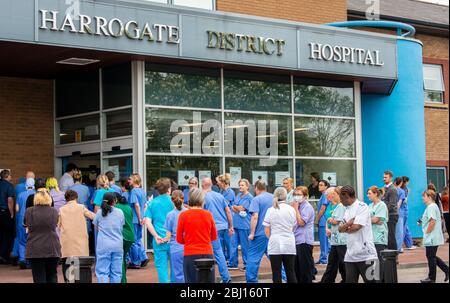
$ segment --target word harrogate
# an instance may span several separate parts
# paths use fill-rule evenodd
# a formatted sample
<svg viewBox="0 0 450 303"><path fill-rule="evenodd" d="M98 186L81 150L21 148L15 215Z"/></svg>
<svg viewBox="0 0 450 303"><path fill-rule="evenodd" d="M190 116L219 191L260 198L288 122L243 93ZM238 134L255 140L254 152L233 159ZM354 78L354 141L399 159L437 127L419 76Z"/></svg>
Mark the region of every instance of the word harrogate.
<svg viewBox="0 0 450 303"><path fill-rule="evenodd" d="M380 52L377 50L370 50L361 48L357 48L342 46L337 45L333 46L329 44L309 43L310 49L310 59L314 59L319 60L340 62L345 63L355 63L363 65L383 66L385 62L381 62L380 56Z"/></svg>
<svg viewBox="0 0 450 303"><path fill-rule="evenodd" d="M59 12L55 11L40 10L41 18L40 30L65 31L75 33L108 36L117 38L124 36L130 39L137 40L144 40L160 42L164 41L168 43L179 44L179 27L175 26L160 24L155 24L151 25L147 23L139 25L137 21L132 20L125 22L117 18L113 18L109 20L103 17L97 16L92 17L85 15L79 14L76 19L70 14L66 14L62 21L58 22L58 18Z"/></svg>

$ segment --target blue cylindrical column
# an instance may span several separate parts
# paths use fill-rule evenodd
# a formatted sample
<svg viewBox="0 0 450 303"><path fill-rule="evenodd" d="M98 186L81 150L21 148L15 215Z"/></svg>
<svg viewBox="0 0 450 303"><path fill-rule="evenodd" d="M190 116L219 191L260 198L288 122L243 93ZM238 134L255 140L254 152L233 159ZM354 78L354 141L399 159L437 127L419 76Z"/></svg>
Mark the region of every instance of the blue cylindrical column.
<svg viewBox="0 0 450 303"><path fill-rule="evenodd" d="M395 176L410 176L409 210L408 223L413 237L422 237L421 229L416 224L424 209L420 194L427 187L425 136L424 103L422 53L422 46L419 41L403 38L399 38L397 42L398 81L390 95L383 95L363 94L361 98L363 167L363 175L365 189L373 185L382 186L383 171L392 170Z"/></svg>

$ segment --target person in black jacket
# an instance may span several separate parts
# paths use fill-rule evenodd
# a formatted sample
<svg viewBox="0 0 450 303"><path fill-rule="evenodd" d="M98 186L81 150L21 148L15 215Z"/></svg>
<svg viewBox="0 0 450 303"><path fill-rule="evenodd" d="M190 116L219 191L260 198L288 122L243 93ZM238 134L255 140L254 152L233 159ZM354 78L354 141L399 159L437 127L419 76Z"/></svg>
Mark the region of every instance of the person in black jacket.
<svg viewBox="0 0 450 303"><path fill-rule="evenodd" d="M385 171L383 179L385 186L385 193L382 199L387 206L389 214L388 229L388 249L397 250L396 233L396 227L398 220L398 193L397 189L393 183L393 173L390 171Z"/></svg>

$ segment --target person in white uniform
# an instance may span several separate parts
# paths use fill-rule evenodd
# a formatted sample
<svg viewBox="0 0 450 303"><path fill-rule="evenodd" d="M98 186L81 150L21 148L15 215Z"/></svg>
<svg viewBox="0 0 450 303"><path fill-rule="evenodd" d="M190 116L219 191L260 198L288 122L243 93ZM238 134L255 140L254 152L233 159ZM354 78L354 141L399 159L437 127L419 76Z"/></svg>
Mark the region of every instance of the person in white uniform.
<svg viewBox="0 0 450 303"><path fill-rule="evenodd" d="M286 273L287 283L296 283L297 281L295 271L296 247L295 238L293 230L297 223L295 209L287 203L287 196L288 194L285 188L279 187L274 191L273 200L273 207L268 209L264 218L263 225L265 228L265 235L269 238L268 247L268 253L272 269L273 283L282 283L282 265Z"/></svg>
<svg viewBox="0 0 450 303"><path fill-rule="evenodd" d="M357 283L361 275L365 283L376 282L379 278L379 273L377 252L374 244L372 230L370 209L367 204L357 200L355 190L349 185L342 187L340 195L341 201L346 208L344 219L339 228L339 232L347 233L347 250L344 260L346 267L346 283Z"/></svg>

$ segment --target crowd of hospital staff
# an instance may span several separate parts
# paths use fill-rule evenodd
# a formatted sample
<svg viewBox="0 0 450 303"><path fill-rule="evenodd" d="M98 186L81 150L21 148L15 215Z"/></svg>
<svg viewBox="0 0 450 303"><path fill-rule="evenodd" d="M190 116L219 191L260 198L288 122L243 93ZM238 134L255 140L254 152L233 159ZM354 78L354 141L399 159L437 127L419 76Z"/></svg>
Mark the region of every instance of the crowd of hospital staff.
<svg viewBox="0 0 450 303"><path fill-rule="evenodd" d="M7 211L15 221L16 232L10 260L16 260L21 269L31 267L34 282L57 282L57 267L61 262L65 281L69 281L73 263L78 257L89 256L90 246L95 255L95 273L99 283L126 283L127 268L144 268L149 261L141 234L147 230L151 234L155 266L159 283L192 283L197 281L196 258L210 258L215 260L223 283L231 282L230 270L244 270L247 283L258 282L258 271L264 254L270 259L273 282L312 283L317 273L316 264L327 264L321 283L335 283L338 271L343 282L357 283L360 277L366 282L383 282L383 260L380 252L389 248L403 252L403 243L406 249L415 249L407 223L408 209L408 177L394 179L391 171L384 172L384 187L371 186L367 191L368 203L357 200L355 190L350 186L331 187L327 180L320 180L317 173L312 173L310 187L296 186L291 178L284 179L282 185L269 194L265 181L259 181L251 185L247 179L240 179L238 194L230 187L230 174L224 174L215 179L205 178L200 181L195 177L191 178L187 189L179 190L174 182L167 178L159 178L150 197L143 189L140 175L134 174L116 184L113 171L98 176L94 190L74 164L68 164L65 173L59 181L54 178L36 179L32 172L28 172L25 181L12 188L10 172L2 170L0 184L2 214ZM443 270L447 282L449 267L435 254L444 241L441 220L443 213L448 227L448 188L441 197L432 185L421 195L426 207L423 216L417 223L422 226L423 234L422 244L425 248L429 267L429 276L420 282L427 283L436 282L436 266ZM317 224L320 246L320 258L315 264L313 259L314 231ZM0 261L4 262L10 257L3 250L6 236L2 234L2 253ZM316 213L309 199L319 199ZM213 271L211 283L216 278Z"/></svg>

